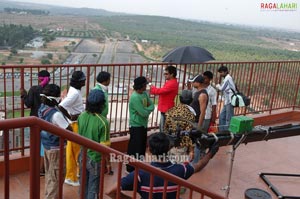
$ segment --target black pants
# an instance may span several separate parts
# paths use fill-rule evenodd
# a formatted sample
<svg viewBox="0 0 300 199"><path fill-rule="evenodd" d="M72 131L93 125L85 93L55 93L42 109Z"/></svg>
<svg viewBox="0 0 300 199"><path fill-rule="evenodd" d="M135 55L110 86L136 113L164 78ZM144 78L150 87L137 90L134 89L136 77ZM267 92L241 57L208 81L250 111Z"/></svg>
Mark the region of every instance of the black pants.
<svg viewBox="0 0 300 199"><path fill-rule="evenodd" d="M130 127L130 137L128 145L127 154L131 156L133 156L137 159L138 159L142 160L145 156L146 147L147 143L147 128L143 127ZM134 169L135 168L127 164L126 166L126 170L131 173Z"/></svg>

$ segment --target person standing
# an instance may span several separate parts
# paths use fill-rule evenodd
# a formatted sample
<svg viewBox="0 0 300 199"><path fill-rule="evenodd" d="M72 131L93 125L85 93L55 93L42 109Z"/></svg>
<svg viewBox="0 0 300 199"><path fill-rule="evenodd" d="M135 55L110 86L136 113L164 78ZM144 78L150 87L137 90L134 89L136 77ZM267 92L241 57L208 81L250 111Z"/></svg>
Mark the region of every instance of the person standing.
<svg viewBox="0 0 300 199"><path fill-rule="evenodd" d="M106 118L107 118L109 108L108 103L108 87L110 83L111 75L111 74L105 71L101 71L97 76L97 82L95 87L94 88L94 89L98 89L103 91L105 95L105 105L103 110L101 114Z"/></svg>
<svg viewBox="0 0 300 199"><path fill-rule="evenodd" d="M217 92L216 89L211 86L211 82L213 79L213 73L210 71L206 71L203 73L204 81L205 86L206 84L206 88L208 95L208 102L206 110L205 117L203 125L203 129L206 133L211 125L215 125L216 117L217 96Z"/></svg>
<svg viewBox="0 0 300 199"><path fill-rule="evenodd" d="M101 114L102 115L107 119L108 111L109 111L108 96L108 87L110 83L111 75L111 74L105 71L102 71L98 73L97 78L97 82L95 87L94 88L94 89L98 89L103 91L105 95L105 106L104 104L103 110ZM109 175L113 175L112 167L108 157L105 159L106 165L106 171ZM110 142L111 141L107 142L107 146L110 146Z"/></svg>
<svg viewBox="0 0 300 199"><path fill-rule="evenodd" d="M38 74L38 79L39 85L32 86L29 90L28 94L27 91L24 89L20 89L20 93L21 97L24 101L24 104L29 108L31 108L30 112L30 116L34 116L38 117L38 111L41 104L41 99L40 95L42 91L42 90L50 81L50 73L46 70L41 70ZM42 144L41 143L40 157L41 155L40 162L40 174L41 176L45 174L44 161L44 149Z"/></svg>
<svg viewBox="0 0 300 199"><path fill-rule="evenodd" d="M210 71L205 71L203 74L204 81L204 85L206 88L208 96L208 100L206 109L205 114L204 120L202 126L202 128L204 132L208 132L208 130L211 125L215 125L216 115L216 108L217 102L216 100L217 96L217 92L210 84L210 83L213 78L213 73ZM204 155L205 153L205 149L202 149L199 145L194 148L194 157L193 161L194 163L199 161Z"/></svg>
<svg viewBox="0 0 300 199"><path fill-rule="evenodd" d="M193 85L197 90L198 91L194 94L192 103L190 105L195 111L196 112L195 121L197 124L198 128L201 128L203 131L203 127L206 111L207 106L209 97L206 89L206 85L204 82L204 77L201 75L200 75L194 80Z"/></svg>
<svg viewBox="0 0 300 199"><path fill-rule="evenodd" d="M107 143L109 140L109 131L110 131L108 122L106 118L101 114L104 109L105 105L105 95L103 91L98 89L92 89L89 94L87 98L86 111L81 114L78 119L78 126L80 135L97 142L98 143ZM86 199L99 199L99 194L100 173L101 159L102 157L100 153L89 149L87 152L86 169L85 198ZM80 155L80 174L82 171L82 158Z"/></svg>
<svg viewBox="0 0 300 199"><path fill-rule="evenodd" d="M165 113L171 108L175 106L175 104L174 100L178 93L178 82L176 77L177 75L177 69L173 66L167 66L164 71L164 74L166 82L162 88L158 88L154 86L149 83L150 87L150 94L159 95L158 104L158 109L161 113L160 126L160 131L163 132L165 121Z"/></svg>
<svg viewBox="0 0 300 199"><path fill-rule="evenodd" d="M44 153L45 175L45 199L54 199L58 198L58 194L59 186L62 186L59 181L59 176L60 150L60 137L52 134L46 131L41 131L41 140L44 147ZM62 128L72 131L72 129L68 122L65 118L62 113L58 111L55 107L58 103L60 95L60 87L54 84L49 84L44 87L41 93L41 101L42 103L39 109L38 114L40 118ZM61 157L63 158L63 173L65 173L65 157Z"/></svg>
<svg viewBox="0 0 300 199"><path fill-rule="evenodd" d="M133 84L134 91L130 97L129 102L129 122L130 138L129 140L127 154L133 156L138 159L142 159L145 155L147 139L147 133L148 119L150 114L154 109L154 105L152 101L149 97L146 91L146 87L148 83L145 77L141 76L134 79L134 86ZM127 165L126 166L127 173L134 170L133 166Z"/></svg>
<svg viewBox="0 0 300 199"><path fill-rule="evenodd" d="M82 71L74 71L70 83L70 87L67 96L62 100L58 106L61 111L70 121L74 133L78 133L78 126L77 119L80 114L84 111L83 101L81 93L81 88L85 86L86 76ZM79 186L78 175L78 158L80 150L80 145L72 142L68 141L66 151L66 176L65 183L69 185L75 186Z"/></svg>
<svg viewBox="0 0 300 199"><path fill-rule="evenodd" d="M236 92L236 87L234 82L232 78L229 73L228 68L225 66L221 66L220 68L219 66L218 72L223 79L224 76L224 79L221 85L219 84L215 85L216 89L223 92L224 104L222 109L220 113L219 120L219 129L220 131L224 131L228 130L231 118L234 116L234 108L231 103L231 98L233 94L233 91Z"/></svg>

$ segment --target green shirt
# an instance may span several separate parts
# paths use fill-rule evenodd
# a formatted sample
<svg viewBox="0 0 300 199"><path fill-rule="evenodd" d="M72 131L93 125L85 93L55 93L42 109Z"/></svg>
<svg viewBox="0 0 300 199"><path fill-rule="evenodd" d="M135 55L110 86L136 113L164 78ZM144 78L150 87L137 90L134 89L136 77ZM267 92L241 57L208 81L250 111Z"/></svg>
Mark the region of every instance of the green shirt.
<svg viewBox="0 0 300 199"><path fill-rule="evenodd" d="M102 89L104 88L100 87L102 86L98 84L94 87L94 89L98 89L103 91L105 96L105 102L101 115L102 115L106 118L107 118L108 112L108 92Z"/></svg>
<svg viewBox="0 0 300 199"><path fill-rule="evenodd" d="M99 114L93 114L86 111L81 114L80 115L78 119L78 131L80 135L92 140L98 142L98 143L108 141L110 138L109 130L110 132L109 125L107 119L103 116ZM101 158L101 154L98 152L88 149L87 153L89 158L96 162L100 162Z"/></svg>
<svg viewBox="0 0 300 199"><path fill-rule="evenodd" d="M142 126L146 128L148 124L148 119L150 114L154 109L154 105L152 101L146 92L144 92L140 94L135 91L134 91L131 96L129 102L129 112L130 114L129 125L135 127L140 127Z"/></svg>

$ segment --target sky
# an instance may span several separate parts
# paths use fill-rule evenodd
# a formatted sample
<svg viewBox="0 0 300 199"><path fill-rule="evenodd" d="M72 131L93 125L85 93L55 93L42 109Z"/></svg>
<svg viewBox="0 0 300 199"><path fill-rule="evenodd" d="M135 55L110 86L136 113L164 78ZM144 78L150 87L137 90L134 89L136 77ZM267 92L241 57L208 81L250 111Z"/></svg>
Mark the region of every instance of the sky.
<svg viewBox="0 0 300 199"><path fill-rule="evenodd" d="M295 30L300 33L300 0L41 0L15 0L13 1L37 3L81 8L79 7L97 8L104 9L109 11L122 12L133 14L152 15L166 16L187 19L203 20L213 22L246 25L265 27L273 27L288 30ZM280 5L288 3L293 7L282 9L274 8L274 3L278 8ZM261 4L265 4L264 9L261 9ZM266 3L268 4L266 9Z"/></svg>

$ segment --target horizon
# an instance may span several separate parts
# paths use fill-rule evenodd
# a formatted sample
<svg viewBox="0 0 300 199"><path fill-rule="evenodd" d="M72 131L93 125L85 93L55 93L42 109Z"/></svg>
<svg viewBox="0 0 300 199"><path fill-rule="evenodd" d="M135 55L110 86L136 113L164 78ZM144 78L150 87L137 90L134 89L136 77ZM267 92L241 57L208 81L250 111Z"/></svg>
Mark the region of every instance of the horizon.
<svg viewBox="0 0 300 199"><path fill-rule="evenodd" d="M44 5L59 6L74 8L84 8L101 9L112 12L117 12L129 14L147 15L154 16L161 16L177 18L189 20L204 21L215 23L228 24L246 26L261 28L272 28L300 32L300 25L299 21L300 17L300 0L298 0L291 2L285 0L281 1L277 0L269 1L256 0L250 1L244 0L237 2L234 0L227 0L220 2L216 0L201 2L194 0L188 0L184 1L176 0L167 0L163 1L157 0L141 0L137 2L132 0L110 0L112 1L94 0L77 1L67 0L44 0L41 2L38 0L7 0L24 3L32 3ZM183 3L187 6L182 8ZM135 6L132 5L133 2Z"/></svg>

